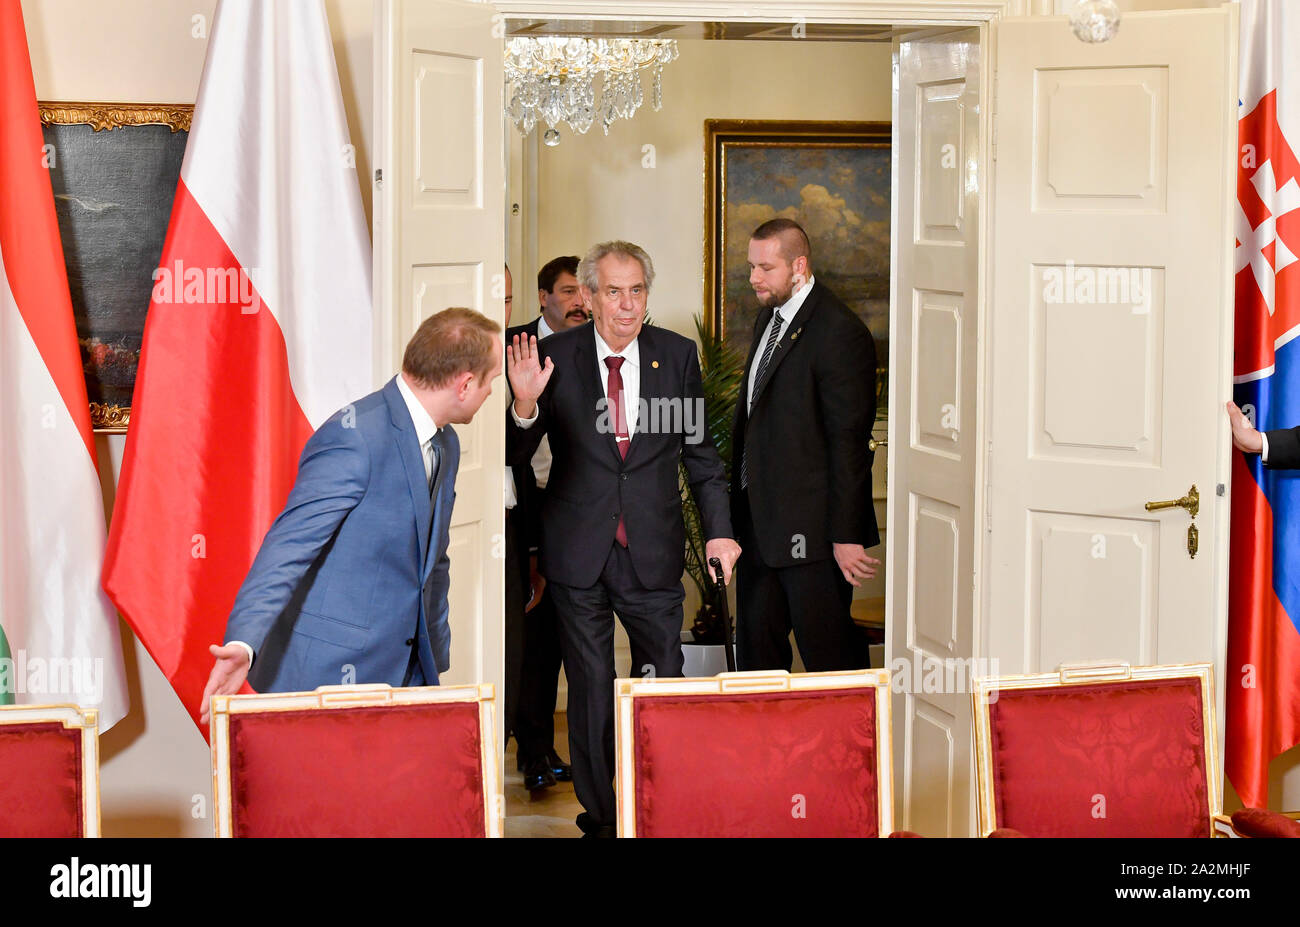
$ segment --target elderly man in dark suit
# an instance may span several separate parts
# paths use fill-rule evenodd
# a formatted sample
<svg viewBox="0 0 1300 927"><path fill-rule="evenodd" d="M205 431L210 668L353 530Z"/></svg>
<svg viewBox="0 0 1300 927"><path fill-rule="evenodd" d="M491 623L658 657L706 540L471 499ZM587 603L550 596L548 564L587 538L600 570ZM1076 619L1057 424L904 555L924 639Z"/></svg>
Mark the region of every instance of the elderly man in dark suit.
<svg viewBox="0 0 1300 927"><path fill-rule="evenodd" d="M762 308L755 327L733 431L732 510L738 538L745 552L738 567L737 614L737 657L740 670L791 669L793 656L788 640L792 629L806 670L829 671L866 667L868 655L849 614L853 588L872 577L879 562L865 552L880 542L873 506L870 439L874 421L876 358L873 338L861 320L812 274L809 239L803 229L790 219L774 219L758 227L748 245L751 283Z"/></svg>
<svg viewBox="0 0 1300 927"><path fill-rule="evenodd" d="M541 567L558 612L569 691L568 716L575 791L585 810L577 822L588 836L615 835L613 705L615 612L628 632L636 671L663 677L681 676L683 663L681 644L685 532L679 488L679 467L683 466L702 515L708 557L718 557L728 578L740 551L732 537L724 470L707 432L697 347L689 338L643 323L654 272L650 257L637 245L615 240L594 246L580 263L578 277L594 322L537 341L516 337L509 348L508 369L514 396L507 446L508 463L528 461L544 433L549 436L554 462L541 515Z"/></svg>

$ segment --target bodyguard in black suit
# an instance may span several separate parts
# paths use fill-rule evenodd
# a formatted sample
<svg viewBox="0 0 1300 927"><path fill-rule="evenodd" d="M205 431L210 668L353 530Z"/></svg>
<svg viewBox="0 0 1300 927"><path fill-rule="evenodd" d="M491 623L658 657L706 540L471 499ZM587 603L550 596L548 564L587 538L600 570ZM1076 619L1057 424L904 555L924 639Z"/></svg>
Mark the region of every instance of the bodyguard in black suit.
<svg viewBox="0 0 1300 927"><path fill-rule="evenodd" d="M571 770L554 749L554 715L562 660L558 624L553 601L536 563L540 537L540 512L552 463L548 442L544 439L532 458L508 469L506 537L507 559L506 707L508 730L516 739L518 767L530 792L571 779ZM547 262L538 273L538 292L541 314L529 323L506 330L507 345L516 335L543 340L555 332L586 323L587 316L576 277L579 257L561 256Z"/></svg>
<svg viewBox="0 0 1300 927"><path fill-rule="evenodd" d="M628 633L636 672L665 677L682 675L684 532L678 470L683 464L703 520L707 554L721 559L727 577L740 552L731 532L724 470L704 422L701 376L695 343L677 334L643 324L654 267L643 249L624 241L596 245L581 262L578 274L594 323L555 334L540 343L514 339L509 349L509 375L515 397L507 437L507 462L528 461L544 433L548 435L554 462L541 515L541 566L559 616L563 657L569 685L568 719L575 791L585 810L577 822L588 835L613 836L615 826L613 704L615 611Z"/></svg>
<svg viewBox="0 0 1300 927"><path fill-rule="evenodd" d="M737 567L737 655L740 670L791 669L793 656L788 640L792 628L807 671L828 671L866 667L867 655L849 613L853 587L872 577L879 562L865 553L880 542L873 505L869 441L875 415L875 347L868 328L833 293L812 277L808 239L802 228L791 220L775 219L759 227L749 243L750 279L762 308L756 324L734 426L731 503L737 536L744 552Z"/></svg>

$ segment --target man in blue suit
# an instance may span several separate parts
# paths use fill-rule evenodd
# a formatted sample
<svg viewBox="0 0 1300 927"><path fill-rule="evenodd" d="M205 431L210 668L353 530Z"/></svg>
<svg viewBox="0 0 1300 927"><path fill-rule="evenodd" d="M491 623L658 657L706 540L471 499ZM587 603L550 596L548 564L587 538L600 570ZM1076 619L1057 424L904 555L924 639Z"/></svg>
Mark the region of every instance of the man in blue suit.
<svg viewBox="0 0 1300 927"><path fill-rule="evenodd" d="M206 723L211 695L236 693L246 679L256 691L308 691L325 684L386 683L395 686L436 685L449 660L447 547L460 445L451 423L468 424L490 393L492 380L502 372L503 352L499 324L470 309L451 308L426 319L407 345L402 372L381 389L338 411L305 444L295 484L284 508L266 535L228 619L224 646L209 648L216 660L203 696L201 719Z"/></svg>

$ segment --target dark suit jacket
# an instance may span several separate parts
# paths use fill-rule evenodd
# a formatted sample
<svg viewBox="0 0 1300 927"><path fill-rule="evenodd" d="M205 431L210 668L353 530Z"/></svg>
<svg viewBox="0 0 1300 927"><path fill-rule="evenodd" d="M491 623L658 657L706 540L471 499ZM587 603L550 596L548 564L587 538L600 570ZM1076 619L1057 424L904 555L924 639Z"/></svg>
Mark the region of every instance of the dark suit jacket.
<svg viewBox="0 0 1300 927"><path fill-rule="evenodd" d="M520 555L526 563L529 552L540 545L540 509L546 491L538 486L530 458L511 464L516 490L516 504L512 517L515 539L519 545ZM515 336L536 337L538 332L540 316L529 323L506 329L506 345L512 344ZM510 407L514 401L507 377L506 389L507 397L506 419L508 430L511 420Z"/></svg>
<svg viewBox="0 0 1300 927"><path fill-rule="evenodd" d="M1300 427L1288 429L1272 430L1266 432L1269 449L1269 458L1265 466L1271 469L1293 469L1300 468Z"/></svg>
<svg viewBox="0 0 1300 927"><path fill-rule="evenodd" d="M271 526L236 599L227 625L225 641L243 640L256 651L248 682L258 691L301 691L344 682L344 667L353 666L355 682L401 685L414 647L427 684L435 686L448 667L450 635L448 620L449 561L447 551L459 460L459 441L451 426L444 427L444 450L432 499L415 426L394 378L387 385L332 416L306 443L287 505Z"/></svg>
<svg viewBox="0 0 1300 927"><path fill-rule="evenodd" d="M860 319L821 283L817 281L775 348L764 385L754 397L752 411L747 411L746 400L755 353L762 349L772 309L764 309L757 320L735 418L733 436L732 499L738 502L742 455L748 447L748 499L761 558L768 567L790 566L833 557L832 543L859 543L868 548L880 543L872 496L870 437L875 417L876 354L872 336Z"/></svg>
<svg viewBox="0 0 1300 927"><path fill-rule="evenodd" d="M625 459L621 458L604 409L604 381L597 367L594 325L589 323L554 334L539 343L540 354L554 363L554 372L539 402L538 420L530 429L520 429L510 417L507 428L507 461L513 466L530 461L543 433L549 434L553 465L541 511L540 569L549 581L582 588L595 586L613 544L620 514L624 517L633 567L642 586L660 589L680 582L684 567L685 532L679 485L679 465L683 465L702 516L706 538L732 537L724 469L703 420L701 375L695 343L675 333L647 325L639 333L641 415ZM690 414L662 415L674 405L681 410L690 402ZM657 400L660 415L646 409ZM699 426L694 436L682 424Z"/></svg>

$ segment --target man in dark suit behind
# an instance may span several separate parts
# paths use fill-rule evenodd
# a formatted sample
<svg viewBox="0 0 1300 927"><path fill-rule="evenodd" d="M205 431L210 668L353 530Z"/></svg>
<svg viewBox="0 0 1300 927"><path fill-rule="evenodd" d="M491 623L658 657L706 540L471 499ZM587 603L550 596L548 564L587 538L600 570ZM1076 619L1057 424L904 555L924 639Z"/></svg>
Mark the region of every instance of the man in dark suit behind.
<svg viewBox="0 0 1300 927"><path fill-rule="evenodd" d="M684 466L703 521L707 556L720 558L727 578L740 552L731 534L724 469L707 432L697 348L693 342L673 332L643 324L654 271L648 254L633 244L619 241L596 244L581 262L578 277L594 323L552 335L541 343L516 337L508 350L508 371L514 397L507 438L507 463L529 461L544 432L549 436L554 461L541 516L541 567L559 615L563 658L569 685L568 718L575 791L585 810L577 823L590 837L615 835L613 703L615 611L628 632L635 670L663 677L681 676L683 663L681 644L685 531L679 487L679 466Z"/></svg>
<svg viewBox="0 0 1300 927"><path fill-rule="evenodd" d="M870 437L875 415L876 358L873 338L861 320L812 274L807 233L791 219L774 219L757 228L749 244L750 281L761 305L734 423L731 504L738 539L744 552L737 567L737 655L740 670L790 669L793 659L788 637L792 628L806 670L817 672L866 667L868 655L849 614L853 588L874 575L879 562L865 552L879 543L872 493Z"/></svg>
<svg viewBox="0 0 1300 927"><path fill-rule="evenodd" d="M544 436L532 459L507 469L507 590L508 594L506 684L507 724L516 741L518 769L523 773L525 788L532 792L572 778L571 767L560 758L554 747L554 718L561 661L560 637L554 603L537 566L537 551L540 539L540 509L547 489L552 459L548 442ZM541 314L529 323L507 329L506 344L510 344L515 335L542 340L555 333L589 321L577 280L578 256L560 256L544 264L537 277Z"/></svg>

